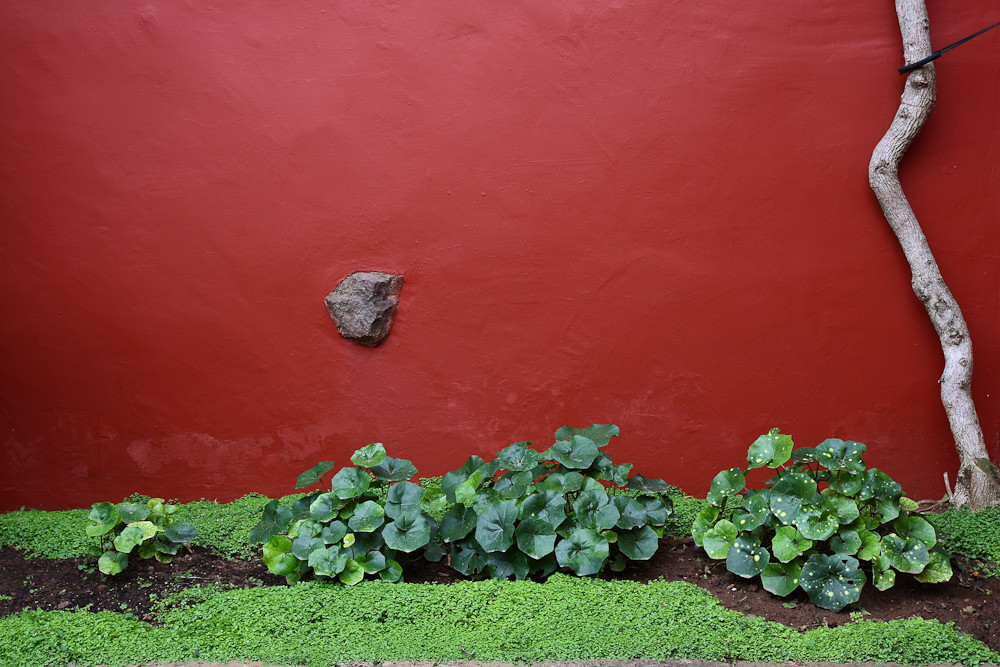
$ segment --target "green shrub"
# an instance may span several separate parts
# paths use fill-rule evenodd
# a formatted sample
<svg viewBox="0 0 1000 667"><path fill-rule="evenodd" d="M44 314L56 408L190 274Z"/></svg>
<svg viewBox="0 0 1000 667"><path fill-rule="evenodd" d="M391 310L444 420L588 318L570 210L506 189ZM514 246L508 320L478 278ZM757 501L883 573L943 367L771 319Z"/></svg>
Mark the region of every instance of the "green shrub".
<svg viewBox="0 0 1000 667"><path fill-rule="evenodd" d="M957 509L951 509L939 514L930 514L925 517L933 524L950 551L955 554L960 554L966 558L982 560L991 566L995 570L1000 570L1000 507L991 507L973 511L965 507Z"/></svg>
<svg viewBox="0 0 1000 667"><path fill-rule="evenodd" d="M21 509L7 514L0 514L0 543L23 548L30 556L52 558L69 558L83 556L89 552L94 541L85 534L88 510L82 509L51 511Z"/></svg>
<svg viewBox="0 0 1000 667"><path fill-rule="evenodd" d="M334 461L324 461L304 472L298 478L296 488L301 489L320 483L325 489L302 496L289 508L274 500L265 505L262 518L250 535L251 542L264 543L263 560L272 573L286 576L290 583L298 581L302 575L310 572L319 579L336 579L348 585L358 584L367 575L378 574L383 580L396 581L403 575L397 554L413 552L430 544L436 524L424 511L442 503L425 496L424 489L409 481L418 471L410 461L388 457L382 443L373 443L356 451L350 459L357 467L342 467L332 478L327 488L321 478L335 467Z"/></svg>
<svg viewBox="0 0 1000 667"><path fill-rule="evenodd" d="M903 496L901 486L877 468L867 468L862 458L867 446L850 440L828 439L813 448L800 448L794 451L791 437L773 429L753 442L748 451L749 470L766 467L778 470L762 490L746 490L745 472L738 467L723 471L714 478L707 499L709 505L700 512L692 528L693 539L714 559L726 559L727 570L747 579L759 575L764 589L783 597L802 587L815 605L836 611L858 599L868 578L859 561L869 562L874 585L882 591L894 586L896 571L913 574L922 582L934 583L950 580L952 573L949 557L938 545L934 527L923 518L910 513L918 504ZM727 506L735 510L731 520L721 517Z"/></svg>
<svg viewBox="0 0 1000 667"><path fill-rule="evenodd" d="M154 558L163 562L170 562L182 544L187 543L198 534L192 524L176 522L173 517L177 507L159 498L151 498L144 504L136 502L123 502L116 505L108 502L94 504L88 518L90 522L85 529L86 534L98 540L92 555L99 556L98 569L106 575L115 575L124 570L129 562L129 554L134 552L142 559Z"/></svg>
<svg viewBox="0 0 1000 667"><path fill-rule="evenodd" d="M441 517L440 538L450 547L450 564L462 574L522 579L530 575L547 576L561 566L567 567L580 576L598 573L610 558L613 569L621 569L627 560L646 560L654 554L671 508L666 482L637 475L628 479L632 464L615 465L609 455L600 450L620 431L616 425L593 425L582 430L564 426L555 433L556 443L541 453L530 447L530 442L515 443L498 452L497 458L489 462L472 455L460 469L445 474L440 488L453 506ZM629 489L635 493L609 495L607 487Z"/></svg>

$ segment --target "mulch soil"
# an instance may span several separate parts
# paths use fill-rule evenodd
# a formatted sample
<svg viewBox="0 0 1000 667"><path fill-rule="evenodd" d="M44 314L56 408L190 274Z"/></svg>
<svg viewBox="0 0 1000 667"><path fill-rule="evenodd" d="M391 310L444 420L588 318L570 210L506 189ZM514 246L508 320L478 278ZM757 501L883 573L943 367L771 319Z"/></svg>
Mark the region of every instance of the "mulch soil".
<svg viewBox="0 0 1000 667"><path fill-rule="evenodd" d="M605 574L606 578L647 582L654 579L687 581L707 589L728 608L803 630L823 626L834 627L851 621L850 612L861 612L865 619L889 620L919 617L952 623L1000 653L1000 579L983 576L983 563L958 559L952 581L940 584L921 584L908 575L898 575L896 586L884 592L866 584L859 602L837 613L814 607L801 590L784 599L776 597L759 587L759 581L741 579L726 570L724 561L712 561L689 539L664 538L651 560L631 563L623 572ZM27 558L25 552L6 545L0 547L0 616L12 614L24 609L70 609L87 606L90 610L132 614L143 621L157 623L157 610L152 601L197 584L214 584L222 589L286 585L283 577L270 574L261 560L227 560L197 546L183 551L171 562L137 561L116 577L103 576L96 568L96 559L59 559ZM444 562L431 563L419 558L404 564L407 582L450 584L462 578Z"/></svg>

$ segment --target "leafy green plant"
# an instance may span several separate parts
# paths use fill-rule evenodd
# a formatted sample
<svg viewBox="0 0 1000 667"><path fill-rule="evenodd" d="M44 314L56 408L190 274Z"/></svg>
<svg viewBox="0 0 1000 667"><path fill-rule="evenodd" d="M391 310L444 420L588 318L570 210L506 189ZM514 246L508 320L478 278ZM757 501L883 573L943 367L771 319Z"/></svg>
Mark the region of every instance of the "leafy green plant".
<svg viewBox="0 0 1000 667"><path fill-rule="evenodd" d="M322 477L335 468L334 461L322 461L298 476L296 489L306 488L318 483L324 489L302 496L290 507L281 506L277 499L265 504L261 520L251 532L250 541L263 544L263 560L272 573L285 576L291 584L310 571L318 579L336 579L347 585L357 584L368 575L378 574L382 580L397 581L403 576L398 554L411 553L428 546L438 525L423 510L435 507L434 498L426 497L422 487L409 481L418 471L410 461L388 457L382 443L373 443L356 451L350 459L356 466L342 468L331 478L329 486L323 483Z"/></svg>
<svg viewBox="0 0 1000 667"><path fill-rule="evenodd" d="M952 573L949 556L938 545L934 527L922 517L912 513L918 505L903 495L900 485L878 468L867 468L861 456L868 450L864 444L829 438L814 448L794 449L791 437L774 429L758 438L748 449L748 468L723 470L713 479L705 507L696 518L692 528L693 538L712 559L725 559L727 570L747 579L759 575L764 589L783 598L801 587L816 606L836 611L856 601L869 578L861 564L867 562L875 588L886 590L894 585L897 572L910 573L922 582L935 583L950 580ZM763 489L746 489L746 471L764 467L778 470Z"/></svg>
<svg viewBox="0 0 1000 667"><path fill-rule="evenodd" d="M496 458L488 462L472 455L460 469L445 474L440 485L446 499L453 504L441 518L440 537L450 549L450 564L462 574L473 576L485 573L495 578L546 576L562 566L581 576L598 573L610 559L612 569L623 569L627 560L646 560L654 554L672 506L666 482L637 475L628 477L632 464L615 465L608 454L600 450L620 431L616 425L595 425L581 429L564 426L555 433L556 442L543 453L531 448L532 442L517 442L501 450Z"/></svg>
<svg viewBox="0 0 1000 667"><path fill-rule="evenodd" d="M97 539L97 543L92 545L91 555L98 556L98 569L106 575L115 575L121 572L128 566L130 554L135 554L144 559L155 558L162 562L170 561L181 546L196 537L197 531L191 524L175 521L173 515L178 508L160 498L151 498L144 503L127 501L116 504L108 502L94 503L88 517L89 523L85 528L86 535Z"/></svg>

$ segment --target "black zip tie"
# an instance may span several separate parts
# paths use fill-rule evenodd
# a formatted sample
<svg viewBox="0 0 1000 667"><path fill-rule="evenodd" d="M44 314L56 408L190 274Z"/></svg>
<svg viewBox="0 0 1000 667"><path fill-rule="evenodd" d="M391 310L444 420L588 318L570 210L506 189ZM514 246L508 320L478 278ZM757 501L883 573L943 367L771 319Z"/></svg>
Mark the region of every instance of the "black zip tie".
<svg viewBox="0 0 1000 667"><path fill-rule="evenodd" d="M949 45L939 50L934 52L929 56L911 64L898 68L900 75L905 74L935 60L948 51L995 27L1000 26L1000 21L982 30Z"/></svg>

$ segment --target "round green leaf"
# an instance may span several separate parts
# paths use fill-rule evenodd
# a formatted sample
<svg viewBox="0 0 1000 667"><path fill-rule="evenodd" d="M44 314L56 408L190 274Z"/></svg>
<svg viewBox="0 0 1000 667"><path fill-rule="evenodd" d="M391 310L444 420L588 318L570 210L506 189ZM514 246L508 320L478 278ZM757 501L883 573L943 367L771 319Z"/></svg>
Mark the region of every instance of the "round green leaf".
<svg viewBox="0 0 1000 667"><path fill-rule="evenodd" d="M805 537L793 526L782 526L777 530L772 542L771 548L774 555L781 563L789 563L804 553L813 546L813 542Z"/></svg>
<svg viewBox="0 0 1000 667"><path fill-rule="evenodd" d="M358 584L364 579L365 571L363 567L359 563L352 559L347 559L343 569L337 576L340 581L346 585L350 586Z"/></svg>
<svg viewBox="0 0 1000 667"><path fill-rule="evenodd" d="M463 543L453 543L451 548L450 561L452 567L465 576L472 576L481 572L485 565L486 554L480 550L474 545Z"/></svg>
<svg viewBox="0 0 1000 667"><path fill-rule="evenodd" d="M611 500L618 511L620 516L615 525L615 527L625 530L628 530L646 525L648 518L643 505L637 499L626 496L614 496Z"/></svg>
<svg viewBox="0 0 1000 667"><path fill-rule="evenodd" d="M738 468L733 468L719 472L712 480L710 490L706 498L709 503L716 506L721 506L724 498L738 495L745 488L746 482L743 472Z"/></svg>
<svg viewBox="0 0 1000 667"><path fill-rule="evenodd" d="M338 546L334 545L324 549L319 549L312 552L309 557L308 564L317 576L327 577L331 578L341 573L344 569L349 558L347 554L342 552Z"/></svg>
<svg viewBox="0 0 1000 667"><path fill-rule="evenodd" d="M270 538L263 548L263 559L270 572L279 575L289 575L298 570L300 561L291 553L291 540L284 536L277 535Z"/></svg>
<svg viewBox="0 0 1000 667"><path fill-rule="evenodd" d="M803 504L793 522L795 526L804 537L816 541L823 541L829 539L836 531L839 526L839 522L835 513L827 508L814 505Z"/></svg>
<svg viewBox="0 0 1000 667"><path fill-rule="evenodd" d="M307 487L318 482L322 476L331 470L335 467L335 461L323 461L318 463L298 476L295 489L299 489Z"/></svg>
<svg viewBox="0 0 1000 667"><path fill-rule="evenodd" d="M865 470L865 465L862 457L867 448L864 444L852 441L846 441L834 438L830 438L822 442L816 447L817 459L821 465L830 470L842 470L852 473L859 473Z"/></svg>
<svg viewBox="0 0 1000 667"><path fill-rule="evenodd" d="M358 505L353 515L348 521L348 525L352 531L368 533L374 531L383 524L386 511L378 503L369 500ZM416 511L419 513L419 506Z"/></svg>
<svg viewBox="0 0 1000 667"><path fill-rule="evenodd" d="M878 590L884 591L894 586L896 572L893 570L889 559L881 555L873 558L872 562L873 578L873 583Z"/></svg>
<svg viewBox="0 0 1000 667"><path fill-rule="evenodd" d="M530 447L531 442L517 442L506 447L498 453L497 462L500 468L512 471L532 471L537 464L538 458L538 452Z"/></svg>
<svg viewBox="0 0 1000 667"><path fill-rule="evenodd" d="M508 471L497 480L493 488L497 493L499 498L515 500L524 496L533 481L532 471Z"/></svg>
<svg viewBox="0 0 1000 667"><path fill-rule="evenodd" d="M519 513L519 518L524 519L535 517L545 520L556 530L566 520L566 499L560 492L553 490L546 490L531 494L521 502Z"/></svg>
<svg viewBox="0 0 1000 667"><path fill-rule="evenodd" d="M94 537L106 534L115 528L115 527L121 520L118 510L114 504L107 502L103 502L94 504L88 518L93 524L87 525L85 531L88 536Z"/></svg>
<svg viewBox="0 0 1000 667"><path fill-rule="evenodd" d="M457 502L455 495L455 491L458 486L467 480L472 473L480 468L484 463L483 459L477 456L470 456L466 461L461 468L447 473L442 477L441 488L448 500L453 503Z"/></svg>
<svg viewBox="0 0 1000 667"><path fill-rule="evenodd" d="M343 506L343 502L338 496L333 493L324 493L317 496L310 505L309 510L309 516L314 520L320 522L327 522L336 517Z"/></svg>
<svg viewBox="0 0 1000 667"><path fill-rule="evenodd" d="M301 561L308 561L312 553L317 550L326 548L324 541L320 538L307 535L301 535L292 540L291 550L291 554Z"/></svg>
<svg viewBox="0 0 1000 667"><path fill-rule="evenodd" d="M348 533L344 536L343 543L344 548L349 550L352 557L375 550L379 549L386 543L383 538L384 528L383 532L359 533Z"/></svg>
<svg viewBox="0 0 1000 667"><path fill-rule="evenodd" d="M718 519L720 514L720 508L712 505L706 505L698 513L692 525L692 538L698 546L703 546L704 535L714 526Z"/></svg>
<svg viewBox="0 0 1000 667"><path fill-rule="evenodd" d="M619 435L619 428L613 424L602 425L598 424L594 424L585 428L575 428L567 426L563 426L555 432L555 439L558 441L570 441L575 434L589 439L598 447L603 447L607 445L611 438Z"/></svg>
<svg viewBox="0 0 1000 667"><path fill-rule="evenodd" d="M647 517L648 524L652 526L664 526L668 517L672 512L672 502L668 496L655 496L651 497L640 497L639 499L642 504Z"/></svg>
<svg viewBox="0 0 1000 667"><path fill-rule="evenodd" d="M753 577L761 573L770 560L770 554L766 549L754 543L745 537L741 536L736 538L727 553L726 562L727 569L731 572L745 578Z"/></svg>
<svg viewBox="0 0 1000 667"><path fill-rule="evenodd" d="M408 553L426 545L430 540L430 525L423 515L410 516L404 514L398 519L387 524L382 531L382 537L389 548Z"/></svg>
<svg viewBox="0 0 1000 667"><path fill-rule="evenodd" d="M848 497L853 497L857 495L861 488L864 482L864 474L854 474L844 471L839 471L834 473L829 481L829 488L838 493Z"/></svg>
<svg viewBox="0 0 1000 667"><path fill-rule="evenodd" d="M929 561L922 571L914 576L916 580L926 583L942 583L951 579L953 572L948 556L936 551L929 552Z"/></svg>
<svg viewBox="0 0 1000 667"><path fill-rule="evenodd" d="M556 531L550 523L540 518L532 517L519 522L515 530L515 535L518 549L525 554L535 559L540 559L553 552L556 539Z"/></svg>
<svg viewBox="0 0 1000 667"><path fill-rule="evenodd" d="M574 469L587 469L598 456L599 450L594 442L585 436L573 435L569 441L558 441L548 450L540 455L540 458L555 460L567 468Z"/></svg>
<svg viewBox="0 0 1000 667"><path fill-rule="evenodd" d="M385 514L391 518L397 519L404 515L416 515L421 513L420 502L423 497L423 491L421 487L409 481L401 481L388 488L385 504Z"/></svg>
<svg viewBox="0 0 1000 667"><path fill-rule="evenodd" d="M573 504L577 524L582 527L601 531L610 529L615 526L620 517L618 510L604 491L591 490L582 492Z"/></svg>
<svg viewBox="0 0 1000 667"><path fill-rule="evenodd" d="M747 457L750 469L765 467L776 468L789 460L793 446L792 438L788 435L781 434L779 429L772 429L769 433L761 436L750 446Z"/></svg>
<svg viewBox="0 0 1000 667"><path fill-rule="evenodd" d="M935 529L931 524L921 517L917 516L902 516L893 521L893 528L898 535L905 538L912 537L917 539L924 543L928 548L932 547L936 544L937 540Z"/></svg>
<svg viewBox="0 0 1000 667"><path fill-rule="evenodd" d="M402 576L402 567L398 562L392 559L387 559L385 568L379 571L379 575L382 580L392 582L396 582L400 580Z"/></svg>
<svg viewBox="0 0 1000 667"><path fill-rule="evenodd" d="M514 543L514 524L518 514L516 503L506 500L492 503L478 518L475 535L476 540L486 553L504 551Z"/></svg>
<svg viewBox="0 0 1000 667"><path fill-rule="evenodd" d="M447 542L453 542L461 539L467 536L476 525L477 517L473 509L460 504L456 504L449 508L447 512L442 516L440 526L440 534L442 539Z"/></svg>
<svg viewBox="0 0 1000 667"><path fill-rule="evenodd" d="M853 499L835 492L831 488L826 488L823 493L824 503L835 511L840 525L846 525L855 521L860 515L857 504Z"/></svg>
<svg viewBox="0 0 1000 667"><path fill-rule="evenodd" d="M98 568L103 574L111 576L115 575L123 571L128 566L128 554L117 551L107 551L98 559Z"/></svg>
<svg viewBox="0 0 1000 667"><path fill-rule="evenodd" d="M637 474L628 480L627 488L641 493L650 494L658 494L667 493L671 488L664 480L656 478L650 478Z"/></svg>
<svg viewBox="0 0 1000 667"><path fill-rule="evenodd" d="M881 553L881 543L879 534L863 529L857 531L862 543L856 555L857 559L870 561Z"/></svg>
<svg viewBox="0 0 1000 667"><path fill-rule="evenodd" d="M609 555L609 545L607 541L598 531L587 528L575 528L563 539L556 544L555 553L559 565L570 568L579 576L585 576L597 573Z"/></svg>
<svg viewBox="0 0 1000 667"><path fill-rule="evenodd" d="M713 559L720 560L727 558L730 549L737 539L739 531L733 523L727 520L720 520L710 529L704 534L703 543L703 547L708 555Z"/></svg>
<svg viewBox="0 0 1000 667"><path fill-rule="evenodd" d="M833 553L845 555L853 555L857 554L863 544L862 540L858 532L853 530L844 530L833 536L830 540L830 548Z"/></svg>
<svg viewBox="0 0 1000 667"><path fill-rule="evenodd" d="M862 589L867 580L864 573L859 567L859 563L854 557L843 555L812 554L802 568L800 576L800 585L816 606L838 612L845 606L858 600Z"/></svg>
<svg viewBox="0 0 1000 667"><path fill-rule="evenodd" d="M141 543L144 538L144 532L142 527L133 523L129 523L113 541L116 550L123 553L130 553L134 547Z"/></svg>
<svg viewBox="0 0 1000 667"><path fill-rule="evenodd" d="M733 521L740 531L751 531L767 523L772 516L769 505L770 499L770 489L750 490L743 496L743 509L734 512Z"/></svg>
<svg viewBox="0 0 1000 667"><path fill-rule="evenodd" d="M896 501L898 516L898 502L902 495L902 487L888 475L877 468L872 468L865 471L862 484L857 494L857 498L863 501L873 498L888 501Z"/></svg>
<svg viewBox="0 0 1000 667"><path fill-rule="evenodd" d="M337 544L344 538L348 531L346 525L340 521L334 521L324 526L320 533L319 538L327 545Z"/></svg>
<svg viewBox="0 0 1000 667"><path fill-rule="evenodd" d="M126 524L145 520L149 517L150 509L146 504L141 503L121 502L116 507L122 521Z"/></svg>
<svg viewBox="0 0 1000 667"><path fill-rule="evenodd" d="M817 494L816 482L808 474L795 472L784 472L771 489L769 501L772 513L782 525L796 524L802 505L811 503Z"/></svg>
<svg viewBox="0 0 1000 667"><path fill-rule="evenodd" d="M795 563L780 563L770 562L761 573L761 582L764 589L777 596L784 597L796 590L799 586L801 567Z"/></svg>
<svg viewBox="0 0 1000 667"><path fill-rule="evenodd" d="M899 571L914 574L920 573L930 561L930 556L926 545L917 538L902 538L893 534L882 537L881 556L886 558L892 567Z"/></svg>
<svg viewBox="0 0 1000 667"><path fill-rule="evenodd" d="M634 465L630 463L616 465L611 465L603 469L600 474L600 478L606 480L619 487L627 485L630 481L628 476Z"/></svg>
<svg viewBox="0 0 1000 667"><path fill-rule="evenodd" d="M658 538L655 531L650 526L642 526L635 529L620 532L617 537L617 546L621 553L631 560L647 560L654 555L658 547Z"/></svg>
<svg viewBox="0 0 1000 667"><path fill-rule="evenodd" d="M368 553L353 557L354 561L368 574L374 574L385 569L386 565L385 555L380 551L369 551Z"/></svg>
<svg viewBox="0 0 1000 667"><path fill-rule="evenodd" d="M372 474L381 479L392 482L396 482L408 480L417 474L418 470L409 460L403 459L397 459L387 456L382 463L369 468Z"/></svg>
<svg viewBox="0 0 1000 667"><path fill-rule="evenodd" d="M197 530L191 523L179 523L172 526L165 531L166 537L172 541L179 544L190 542L197 537Z"/></svg>
<svg viewBox="0 0 1000 667"><path fill-rule="evenodd" d="M350 460L356 466L367 468L371 468L382 463L386 457L386 450L382 443L375 442L370 444L355 451Z"/></svg>
<svg viewBox="0 0 1000 667"><path fill-rule="evenodd" d="M355 467L344 467L336 474L331 481L331 492L338 498L344 500L355 498L365 493L369 487L371 478L367 471L361 468Z"/></svg>
<svg viewBox="0 0 1000 667"><path fill-rule="evenodd" d="M293 517L292 511L287 507L279 506L279 501L275 499L268 502L262 510L262 517L258 523L251 531L249 537L250 542L256 544L264 543L274 535L279 534L287 528Z"/></svg>

